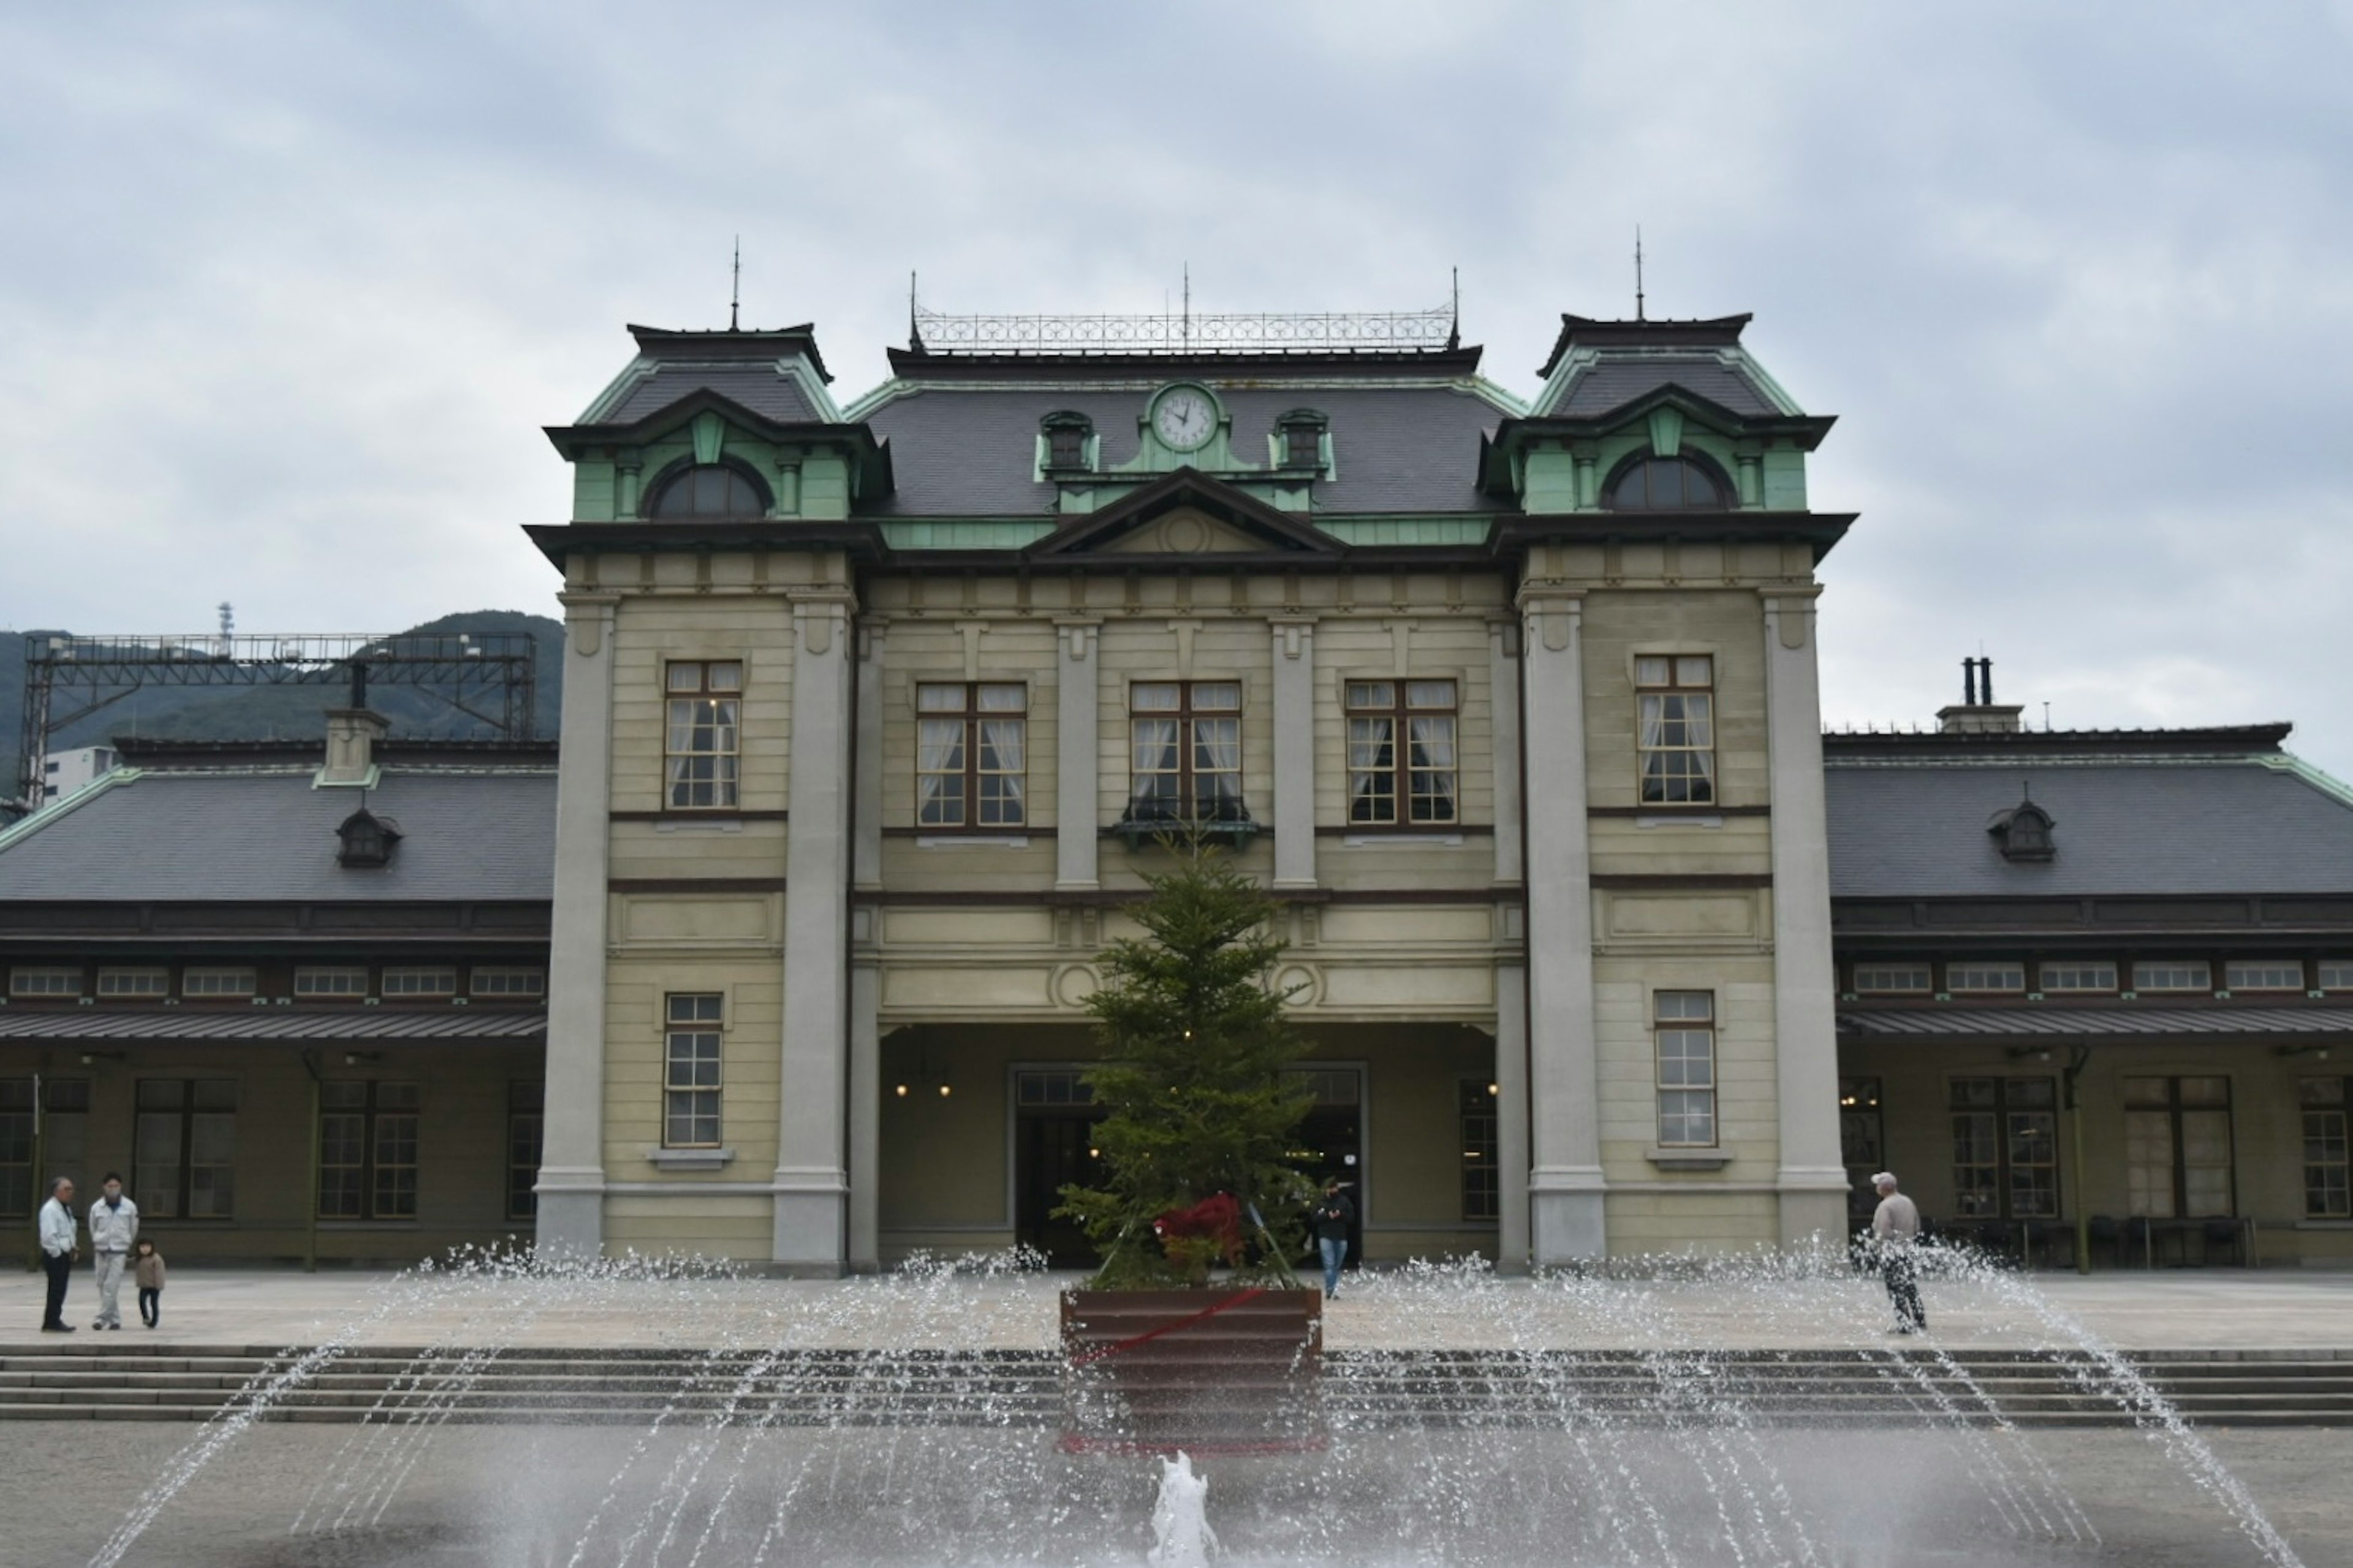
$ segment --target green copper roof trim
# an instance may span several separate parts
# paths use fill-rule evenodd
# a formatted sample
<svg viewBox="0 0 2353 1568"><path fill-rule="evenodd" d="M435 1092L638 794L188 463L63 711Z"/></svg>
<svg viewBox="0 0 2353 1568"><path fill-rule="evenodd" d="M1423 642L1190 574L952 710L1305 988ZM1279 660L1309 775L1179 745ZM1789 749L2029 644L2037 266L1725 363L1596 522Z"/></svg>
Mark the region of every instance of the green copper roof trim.
<svg viewBox="0 0 2353 1568"><path fill-rule="evenodd" d="M1460 546L1482 544L1487 539L1493 520L1484 513L1460 516L1402 517L1318 518L1310 520L1316 528L1343 543L1353 546Z"/></svg>
<svg viewBox="0 0 2353 1568"><path fill-rule="evenodd" d="M2311 787L2348 807L2353 807L2353 787L2292 752L2282 752L2274 755L2259 758L2263 766L2296 776Z"/></svg>
<svg viewBox="0 0 2353 1568"><path fill-rule="evenodd" d="M699 363L689 357L658 359L642 353L635 356L586 408L575 423L583 426L603 423L638 384L652 378L661 365L692 365ZM766 367L794 383L812 414L812 422L833 424L846 421L823 379L813 371L807 360L797 356L766 362ZM760 368L761 361L724 361L729 368ZM682 398L694 389L690 384L679 395Z"/></svg>
<svg viewBox="0 0 2353 1568"><path fill-rule="evenodd" d="M69 795L36 810L16 823L0 831L0 853L4 853L16 843L71 813L108 791L135 783L142 774L142 769L119 765Z"/></svg>
<svg viewBox="0 0 2353 1568"><path fill-rule="evenodd" d="M899 551L1002 549L1015 552L1053 532L1060 524L1053 519L1034 520L958 520L883 521L879 525L887 546Z"/></svg>

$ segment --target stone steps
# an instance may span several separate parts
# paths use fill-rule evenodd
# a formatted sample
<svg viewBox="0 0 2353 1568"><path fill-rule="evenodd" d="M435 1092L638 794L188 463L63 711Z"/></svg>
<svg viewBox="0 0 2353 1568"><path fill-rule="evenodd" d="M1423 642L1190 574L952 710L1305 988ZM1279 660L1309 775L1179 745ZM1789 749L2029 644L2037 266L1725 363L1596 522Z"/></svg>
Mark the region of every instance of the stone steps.
<svg viewBox="0 0 2353 1568"><path fill-rule="evenodd" d="M1322 1421L1336 1431L1556 1427L1575 1419L1618 1426L1704 1424L1732 1418L1770 1426L1989 1425L2007 1421L2021 1426L2128 1426L2139 1418L2105 1368L2080 1354L1973 1351L1941 1356L1907 1347L1879 1352L1675 1352L1651 1358L1631 1352L1339 1352L1327 1353L1314 1398ZM1056 1427L1066 1416L1061 1362L1052 1352L795 1352L762 1366L760 1352L524 1348L487 1355L369 1347L322 1363L307 1379L272 1396L259 1418L283 1421L644 1424L659 1417L687 1425ZM0 1420L206 1420L295 1363L289 1352L260 1347L159 1347L153 1352L112 1342L0 1346ZM2135 1355L2137 1371L2194 1425L2353 1426L2353 1351L2165 1352ZM1121 1396L1148 1405L1262 1417L1277 1390L1237 1388L1203 1401L1155 1379L1126 1387Z"/></svg>

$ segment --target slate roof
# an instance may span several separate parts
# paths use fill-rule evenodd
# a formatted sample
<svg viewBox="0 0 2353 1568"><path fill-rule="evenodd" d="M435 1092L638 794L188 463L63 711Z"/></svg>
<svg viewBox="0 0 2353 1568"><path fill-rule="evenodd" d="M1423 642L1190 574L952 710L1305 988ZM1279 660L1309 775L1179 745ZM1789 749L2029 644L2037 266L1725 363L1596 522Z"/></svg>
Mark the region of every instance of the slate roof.
<svg viewBox="0 0 2353 1568"><path fill-rule="evenodd" d="M1315 510L1336 514L1493 512L1505 505L1478 488L1481 437L1504 416L1497 405L1466 388L1445 386L1333 386L1261 382L1243 387L1208 379L1231 416L1234 453L1253 465L1265 463L1265 438L1284 413L1308 406L1328 416L1336 477L1314 484ZM1150 394L1134 387L925 387L910 389L872 409L867 422L891 443L897 489L876 508L877 516L1021 516L1053 512L1058 487L1033 479L1034 437L1045 415L1067 408L1088 415L1101 437L1102 461L1107 468L1133 459L1142 441L1137 424Z"/></svg>
<svg viewBox="0 0 2353 1568"><path fill-rule="evenodd" d="M13 1007L0 1010L0 1040L274 1042L290 1041L374 1042L425 1042L539 1039L546 1033L544 1009L445 1009L355 1008L292 1010L252 1008L116 1009Z"/></svg>
<svg viewBox="0 0 2353 1568"><path fill-rule="evenodd" d="M661 410L699 390L709 389L778 423L813 422L822 417L807 401L796 381L774 369L739 363L715 364L671 362L651 365L648 375L628 389L617 403L601 416L599 424L626 424Z"/></svg>
<svg viewBox="0 0 2353 1568"><path fill-rule="evenodd" d="M1621 357L1609 355L1570 377L1550 412L1565 417L1595 417L1639 399L1670 383L1736 414L1768 417L1783 412L1745 372L1711 355L1643 355Z"/></svg>
<svg viewBox="0 0 2353 1568"><path fill-rule="evenodd" d="M2282 753L2212 757L2098 755L2073 760L2040 753L1977 758L1845 757L1832 744L1825 776L1833 898L2014 897L2353 892L2353 802ZM2054 819L2055 858L2045 864L2004 860L1987 825L2027 794Z"/></svg>
<svg viewBox="0 0 2353 1568"><path fill-rule="evenodd" d="M2009 1005L1841 1010L1836 1031L1845 1035L1950 1037L2302 1034L2353 1032L2353 1007L2336 1005L2259 1007L2234 1005L2200 1008L2113 1006L2098 1007Z"/></svg>
<svg viewBox="0 0 2353 1568"><path fill-rule="evenodd" d="M312 787L312 768L203 771L124 770L59 806L28 818L0 839L0 900L98 901L543 901L552 898L555 783L554 770L387 770L364 801L371 813L396 820L403 837L389 866L380 869L344 869L335 860L335 827L362 804L357 789Z"/></svg>

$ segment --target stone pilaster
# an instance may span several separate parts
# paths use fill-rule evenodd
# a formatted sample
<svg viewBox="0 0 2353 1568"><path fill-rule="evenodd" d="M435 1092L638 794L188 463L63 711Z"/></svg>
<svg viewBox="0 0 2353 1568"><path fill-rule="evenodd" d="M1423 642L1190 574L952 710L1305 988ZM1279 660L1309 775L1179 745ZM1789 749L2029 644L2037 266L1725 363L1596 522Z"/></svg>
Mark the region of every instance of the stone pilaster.
<svg viewBox="0 0 2353 1568"><path fill-rule="evenodd" d="M1098 885L1100 759L1099 755L1100 662L1099 621L1073 618L1058 622L1057 887L1090 890Z"/></svg>
<svg viewBox="0 0 2353 1568"><path fill-rule="evenodd" d="M855 1272L879 1271L879 1204L881 1082L878 1021L880 967L872 956L855 956L849 974L849 1266ZM879 917L880 911L870 907L861 912L870 919Z"/></svg>
<svg viewBox="0 0 2353 1568"><path fill-rule="evenodd" d="M1314 811L1314 624L1311 617L1279 617L1271 622L1273 798L1271 803L1275 890L1312 889L1316 885L1316 849Z"/></svg>
<svg viewBox="0 0 2353 1568"><path fill-rule="evenodd" d="M1497 964L1494 979L1496 1003L1495 1071L1499 1189L1497 1270L1507 1275L1526 1273L1531 1258L1529 1073L1527 1018L1528 973L1524 963L1510 962Z"/></svg>
<svg viewBox="0 0 2353 1568"><path fill-rule="evenodd" d="M869 617L856 630L858 659L855 689L855 783L852 816L852 879L859 889L880 889L882 881L881 842L883 773L883 673L887 622Z"/></svg>
<svg viewBox="0 0 2353 1568"><path fill-rule="evenodd" d="M566 666L563 689L549 978L543 1163L537 1180L537 1246L543 1255L590 1258L600 1254L603 1240L605 1020L614 637L619 601L612 594L565 593Z"/></svg>
<svg viewBox="0 0 2353 1568"><path fill-rule="evenodd" d="M1767 596L1763 601L1771 800L1776 1045L1779 1138L1779 1231L1785 1244L1820 1234L1836 1239L1844 1230L1847 1182L1839 1136L1835 1001L1813 589Z"/></svg>
<svg viewBox="0 0 2353 1568"><path fill-rule="evenodd" d="M850 604L847 593L820 590L792 598L796 637L789 780L778 1160L774 1180L774 1260L787 1272L838 1275L846 1264L846 1152L848 992L848 913L852 738Z"/></svg>
<svg viewBox="0 0 2353 1568"><path fill-rule="evenodd" d="M1581 595L1533 584L1521 589L1526 792L1525 872L1528 894L1528 1051L1531 1134L1530 1248L1536 1266L1556 1265L1605 1255L1604 1179L1600 1161L1581 637Z"/></svg>

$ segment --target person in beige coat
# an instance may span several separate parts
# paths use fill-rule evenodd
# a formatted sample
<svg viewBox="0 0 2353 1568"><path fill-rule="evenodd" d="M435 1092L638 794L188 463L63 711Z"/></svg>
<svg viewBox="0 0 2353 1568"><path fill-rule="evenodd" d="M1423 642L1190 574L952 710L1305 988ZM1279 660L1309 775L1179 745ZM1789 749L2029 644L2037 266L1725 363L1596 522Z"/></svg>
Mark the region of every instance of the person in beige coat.
<svg viewBox="0 0 2353 1568"><path fill-rule="evenodd" d="M165 1283L166 1272L164 1261L152 1241L142 1238L136 1243L136 1255L132 1268L140 1313L144 1325L151 1329L157 1327L160 1321L160 1296Z"/></svg>

